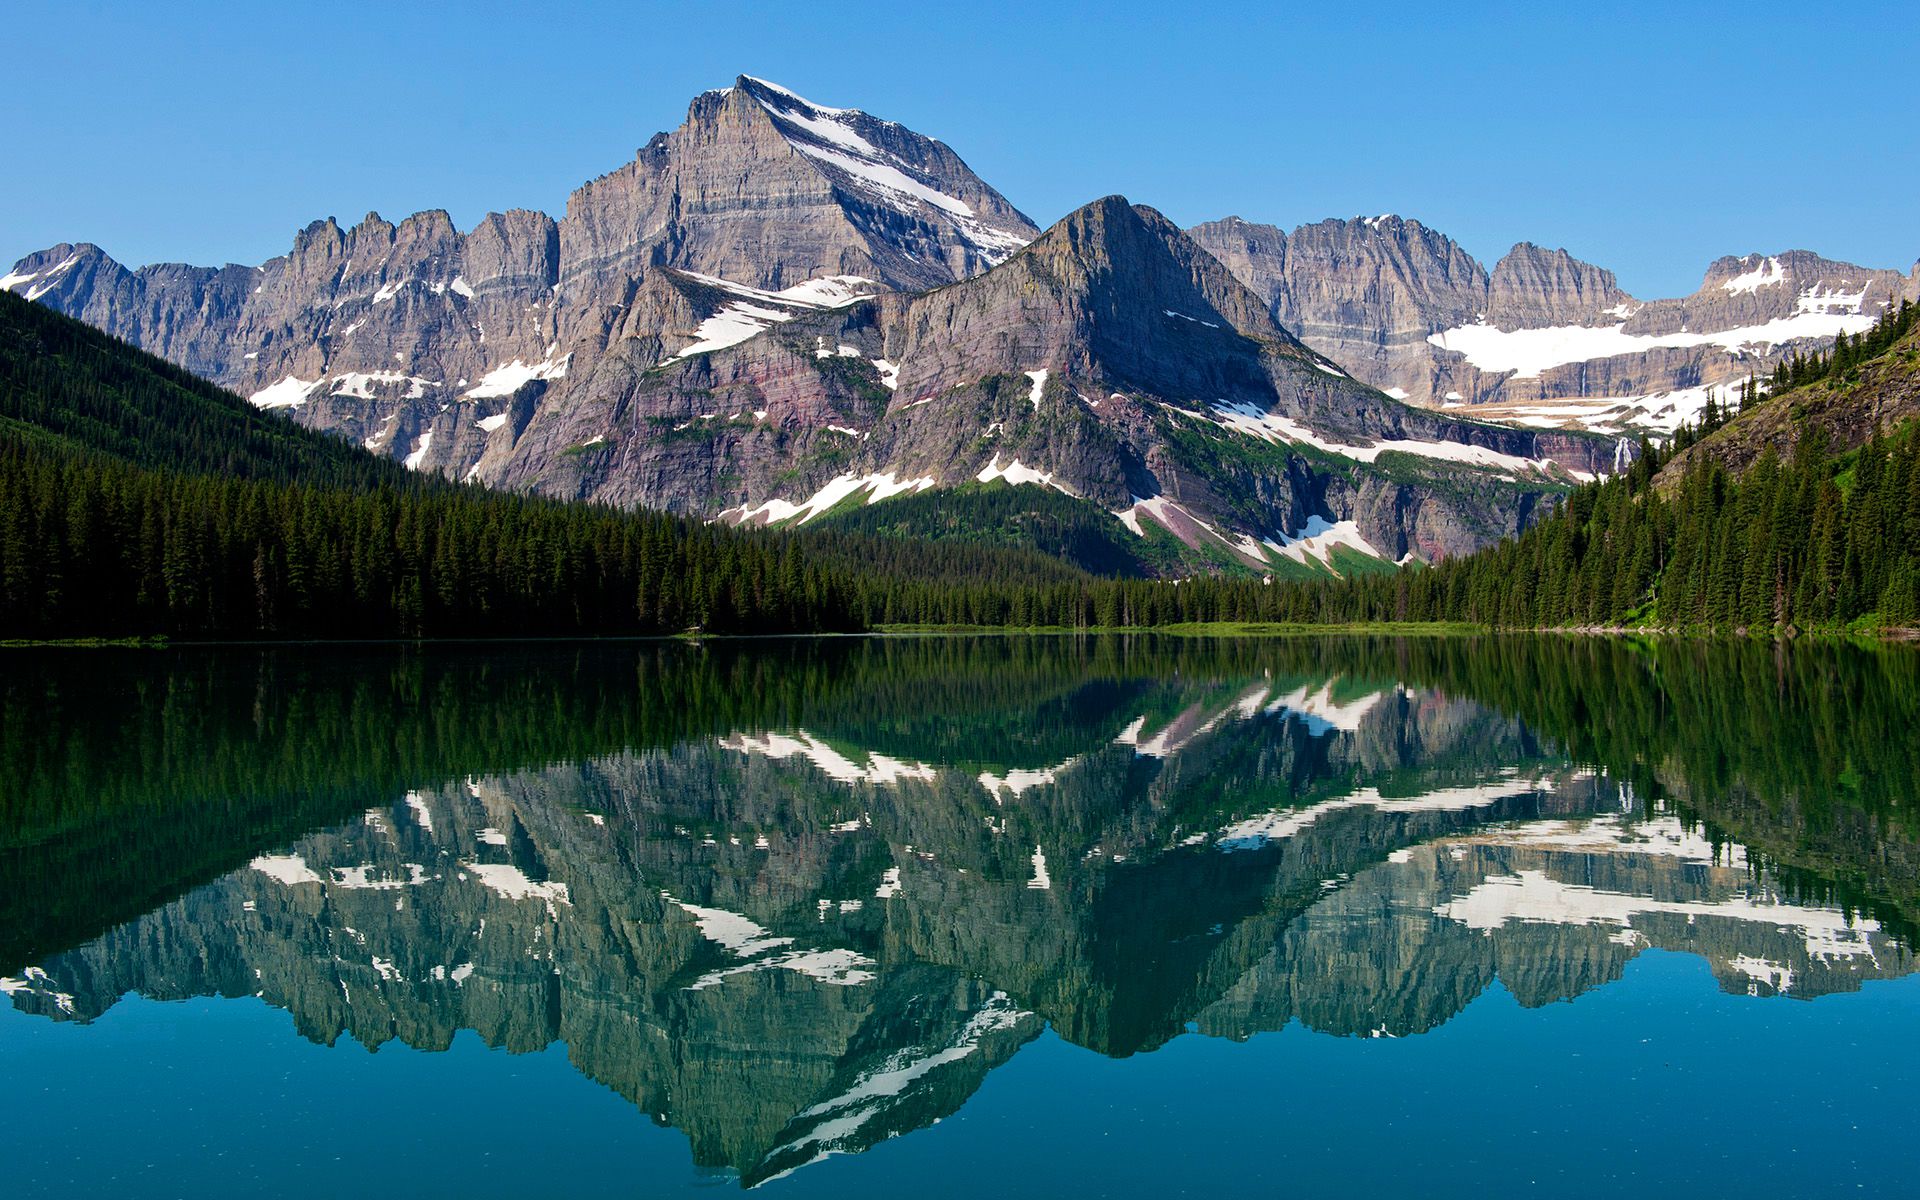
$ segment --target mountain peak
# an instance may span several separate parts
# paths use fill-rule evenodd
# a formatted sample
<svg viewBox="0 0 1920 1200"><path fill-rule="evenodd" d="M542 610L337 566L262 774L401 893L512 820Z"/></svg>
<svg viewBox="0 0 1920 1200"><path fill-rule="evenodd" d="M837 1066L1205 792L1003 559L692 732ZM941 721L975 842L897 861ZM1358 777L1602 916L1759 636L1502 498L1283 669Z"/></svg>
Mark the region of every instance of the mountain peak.
<svg viewBox="0 0 1920 1200"><path fill-rule="evenodd" d="M857 109L826 106L810 100L789 88L770 80L744 74L737 76L734 87L764 104L769 104L789 110L804 110L826 117L865 116L866 114Z"/></svg>

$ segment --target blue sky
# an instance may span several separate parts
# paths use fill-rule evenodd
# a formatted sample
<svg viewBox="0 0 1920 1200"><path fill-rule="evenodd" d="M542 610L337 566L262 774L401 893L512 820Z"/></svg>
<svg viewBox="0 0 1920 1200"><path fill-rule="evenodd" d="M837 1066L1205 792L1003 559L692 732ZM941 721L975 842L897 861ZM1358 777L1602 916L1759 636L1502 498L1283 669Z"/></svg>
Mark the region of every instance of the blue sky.
<svg viewBox="0 0 1920 1200"><path fill-rule="evenodd" d="M746 72L776 80L822 103L863 108L944 140L1041 225L1112 191L1158 207L1182 225L1232 213L1289 227L1327 217L1400 212L1451 235L1489 264L1520 239L1558 247L1617 270L1626 289L1645 298L1689 292L1714 256L1800 247L1871 265L1908 269L1920 254L1920 129L1910 74L1920 35L1920 4L1688 4L1472 5L1151 3L781 4L285 3L8 0L0 16L10 98L0 129L0 258L68 240L94 240L122 261L256 262L284 251L309 219L446 208L463 229L489 210L531 206L559 214L572 187L623 163L653 132L677 126L692 95Z"/></svg>

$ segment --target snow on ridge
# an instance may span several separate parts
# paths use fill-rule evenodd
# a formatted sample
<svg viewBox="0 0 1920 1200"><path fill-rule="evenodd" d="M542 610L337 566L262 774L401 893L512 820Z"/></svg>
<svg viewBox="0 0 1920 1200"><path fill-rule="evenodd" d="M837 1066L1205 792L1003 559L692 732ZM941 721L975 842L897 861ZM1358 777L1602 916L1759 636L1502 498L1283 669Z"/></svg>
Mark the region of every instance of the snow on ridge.
<svg viewBox="0 0 1920 1200"><path fill-rule="evenodd" d="M1113 738L1113 744L1132 746L1137 757L1169 758L1200 737L1212 731L1230 719L1250 719L1259 714L1270 693L1270 687L1259 683L1231 703L1204 717L1202 705L1196 703L1165 724L1153 735L1144 737L1146 718L1143 714Z"/></svg>
<svg viewBox="0 0 1920 1200"><path fill-rule="evenodd" d="M1843 292L1835 288L1823 288L1816 284L1796 296L1796 314L1860 314L1864 308L1867 289L1864 285L1859 292Z"/></svg>
<svg viewBox="0 0 1920 1200"><path fill-rule="evenodd" d="M694 332L695 341L672 357L678 360L723 349L745 341L776 325L796 318L801 312L843 308L874 293L870 290L873 281L861 276L837 275L812 279L777 292L754 288L697 272L683 271L683 275L740 297L701 322Z"/></svg>
<svg viewBox="0 0 1920 1200"><path fill-rule="evenodd" d="M702 937L719 944L738 957L750 957L772 950L792 945L793 938L776 936L746 916L726 910L704 907L685 902L664 893L663 897L693 917Z"/></svg>
<svg viewBox="0 0 1920 1200"><path fill-rule="evenodd" d="M871 160L816 145L795 142L791 144L801 153L846 172L863 188L891 198L902 198L924 202L955 216L973 218L975 214L971 206L913 177L890 163Z"/></svg>
<svg viewBox="0 0 1920 1200"><path fill-rule="evenodd" d="M716 970L701 977L684 990L699 991L718 985L733 976L768 970L788 970L834 986L859 986L877 978L876 972L868 969L877 965L874 960L851 949L838 948L819 950L795 950Z"/></svg>
<svg viewBox="0 0 1920 1200"><path fill-rule="evenodd" d="M943 1047L922 1046L897 1052L876 1068L859 1074L848 1089L797 1114L795 1121L818 1121L808 1132L766 1154L763 1163L795 1151L812 1150L812 1155L761 1182L770 1183L836 1153L844 1153L859 1130L909 1096L917 1082L941 1067L968 1058L979 1049L981 1039L990 1032L1014 1029L1030 1014L1016 1007L1004 992L995 991Z"/></svg>
<svg viewBox="0 0 1920 1200"><path fill-rule="evenodd" d="M250 868L287 886L308 883L325 884L325 879L311 868L299 854L286 855L265 855L254 858L249 864Z"/></svg>
<svg viewBox="0 0 1920 1200"><path fill-rule="evenodd" d="M1332 690L1337 680L1329 678L1317 692L1310 692L1310 685L1304 685L1294 692L1274 700L1265 709L1266 713L1290 712L1300 715L1308 722L1310 731L1317 734L1336 729L1348 733L1357 733L1362 718L1374 709L1389 692L1385 689L1371 692L1356 700L1343 704L1332 699Z"/></svg>
<svg viewBox="0 0 1920 1200"><path fill-rule="evenodd" d="M716 351L744 342L775 325L792 319L796 314L790 311L742 302L733 302L703 321L694 331L695 341L674 355L673 359L683 359Z"/></svg>
<svg viewBox="0 0 1920 1200"><path fill-rule="evenodd" d="M1721 286L1727 293L1754 293L1761 287L1778 286L1787 282L1788 277L1783 265L1777 256L1769 256L1762 259L1757 267L1727 280Z"/></svg>
<svg viewBox="0 0 1920 1200"><path fill-rule="evenodd" d="M78 263L80 255L72 254L56 265L43 271L22 273L11 271L0 279L0 290L11 291L22 285L31 283L37 279L41 281L37 286L30 287L25 294L25 299L35 301L52 289L59 277Z"/></svg>
<svg viewBox="0 0 1920 1200"><path fill-rule="evenodd" d="M1611 814L1584 820L1573 819L1530 823L1500 838L1501 844L1596 854L1643 855L1744 871L1750 869L1746 848L1736 843L1714 843L1673 815L1628 822L1619 815Z"/></svg>
<svg viewBox="0 0 1920 1200"><path fill-rule="evenodd" d="M836 145L868 158L880 157L880 151L858 134L844 119L850 113L845 110L826 111L802 101L803 107L782 107L760 99L761 106L782 121L798 127L816 139Z"/></svg>
<svg viewBox="0 0 1920 1200"><path fill-rule="evenodd" d="M483 886L506 899L515 900L541 900L547 904L550 911L555 904L571 906L569 887L566 883L557 881L540 883L533 881L513 864L490 864L463 860L461 868L472 874Z"/></svg>
<svg viewBox="0 0 1920 1200"><path fill-rule="evenodd" d="M1309 517L1298 532L1292 535L1282 534L1278 541L1269 541L1265 544L1277 554L1306 566L1311 558L1330 570L1334 570L1332 556L1336 547L1345 546L1367 556L1385 561L1392 561L1364 538L1354 520L1331 522L1316 514Z"/></svg>
<svg viewBox="0 0 1920 1200"><path fill-rule="evenodd" d="M1794 315L1774 318L1762 324L1704 333L1683 330L1664 334L1626 334L1625 323L1607 326L1555 326L1507 331L1482 321L1429 335L1426 341L1441 349L1462 354L1472 366L1491 374L1511 374L1516 378L1535 378L1553 367L1668 348L1717 347L1733 354L1767 349L1800 339L1832 340L1839 333L1857 334L1872 326L1874 318L1858 311L1835 311L1842 296L1813 309L1802 303Z"/></svg>
<svg viewBox="0 0 1920 1200"><path fill-rule="evenodd" d="M1540 400L1519 404L1499 404L1476 406L1474 417L1538 428L1557 428L1575 425L1599 433L1619 433L1629 428L1671 434L1683 423L1697 419L1710 397L1725 408L1737 407L1742 380L1644 395Z"/></svg>
<svg viewBox="0 0 1920 1200"><path fill-rule="evenodd" d="M843 108L835 108L818 104L779 84L767 79L748 75L744 78L813 112L829 117L842 117L859 114L859 110Z"/></svg>
<svg viewBox="0 0 1920 1200"><path fill-rule="evenodd" d="M1010 251L1024 245L1026 240L980 224L971 205L924 182L909 170L912 164L871 144L852 127L850 118L865 116L857 110L832 108L814 103L771 81L747 77L779 98L780 103L757 97L758 102L772 117L802 134L798 139L785 129L789 145L805 155L847 173L861 187L894 202L903 200L927 203L955 217L963 235L981 249Z"/></svg>
<svg viewBox="0 0 1920 1200"><path fill-rule="evenodd" d="M1142 515L1150 516L1164 529L1185 541L1179 526L1182 521L1189 523L1197 536L1203 533L1229 548L1247 556L1255 563L1266 566L1267 559L1259 544L1244 536L1237 539L1228 538L1220 529L1199 517L1184 506L1164 494L1151 497L1130 496L1131 506L1113 513L1123 525L1137 536L1146 536L1141 520Z"/></svg>
<svg viewBox="0 0 1920 1200"><path fill-rule="evenodd" d="M808 280L779 291L770 291L690 270L680 270L679 274L749 299L778 304L798 304L821 309L843 307L871 295L880 286L871 279L855 275L830 275ZM868 285L864 291L859 285Z"/></svg>
<svg viewBox="0 0 1920 1200"><path fill-rule="evenodd" d="M854 986L875 980L874 960L849 949L791 949L794 938L775 935L744 914L687 903L663 892L661 897L692 916L703 939L719 944L742 963L707 973L685 989L691 991L706 990L735 975L773 969L793 971L835 986Z"/></svg>

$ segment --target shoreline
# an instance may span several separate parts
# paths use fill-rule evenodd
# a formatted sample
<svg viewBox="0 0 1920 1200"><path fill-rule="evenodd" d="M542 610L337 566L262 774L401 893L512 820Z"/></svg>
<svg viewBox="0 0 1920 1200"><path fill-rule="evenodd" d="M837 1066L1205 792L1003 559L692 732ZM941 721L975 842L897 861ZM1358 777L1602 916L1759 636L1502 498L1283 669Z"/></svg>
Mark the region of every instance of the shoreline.
<svg viewBox="0 0 1920 1200"><path fill-rule="evenodd" d="M1092 636L1143 636L1248 638L1381 635L1409 637L1558 636L1720 641L1920 643L1920 628L1903 626L1868 629L1826 629L1753 632L1746 630L1597 625L1523 628L1490 626L1459 622L1366 622L1327 624L1276 622L1193 622L1151 626L1050 626L884 625L860 632L823 631L766 633L583 634L404 638L182 639L167 637L0 639L0 651L31 649L91 649L256 648L340 646L505 646L645 642L704 643L846 638Z"/></svg>

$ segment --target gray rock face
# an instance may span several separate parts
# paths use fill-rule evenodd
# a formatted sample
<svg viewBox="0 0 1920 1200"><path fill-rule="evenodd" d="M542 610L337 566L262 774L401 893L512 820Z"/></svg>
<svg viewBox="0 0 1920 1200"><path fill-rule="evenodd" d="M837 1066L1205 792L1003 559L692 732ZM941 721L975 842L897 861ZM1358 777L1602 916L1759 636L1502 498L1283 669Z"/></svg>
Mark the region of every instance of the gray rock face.
<svg viewBox="0 0 1920 1200"><path fill-rule="evenodd" d="M1487 272L1453 242L1412 220L1378 217L1307 225L1291 233L1233 218L1196 226L1190 234L1271 305L1276 317L1311 347L1350 367L1359 378L1410 402L1502 422L1613 431L1668 431L1699 413L1711 392L1723 399L1750 375L1766 374L1784 356L1830 345L1837 332L1858 332L1902 297L1920 297L1920 278L1828 260L1806 251L1716 260L1698 291L1685 298L1640 302L1620 290L1612 273L1559 251L1521 243Z"/></svg>
<svg viewBox="0 0 1920 1200"><path fill-rule="evenodd" d="M1582 325L1600 321L1614 308L1631 299L1618 287L1613 273L1575 259L1565 249L1549 250L1527 243L1518 244L1493 268L1488 281L1487 321L1502 329L1525 329L1559 325Z"/></svg>
<svg viewBox="0 0 1920 1200"><path fill-rule="evenodd" d="M1332 543L1284 551L1296 540L1348 523L1346 546L1389 559L1447 557L1522 527L1541 497L1574 476L1614 467L1613 442L1468 423L1398 404L1353 380L1282 329L1260 299L1158 213L1111 196L1073 213L1005 263L979 277L920 295L856 299L795 317L737 344L660 360L667 343L629 339L555 387L509 449L498 431L478 475L497 486L743 520L806 520L838 504L876 501L901 490L998 480L1047 484L1117 514L1140 534L1158 524L1193 550L1258 569L1327 563Z"/></svg>
<svg viewBox="0 0 1920 1200"><path fill-rule="evenodd" d="M1361 380L1408 397L1425 398L1432 385L1411 386L1428 356L1425 339L1433 331L1472 321L1488 309L1488 272L1451 240L1413 220L1384 216L1357 220L1329 220L1296 229L1290 237L1278 229L1233 218L1197 226L1188 233L1269 304L1278 320L1312 347L1354 371Z"/></svg>
<svg viewBox="0 0 1920 1200"><path fill-rule="evenodd" d="M680 267L759 288L777 290L825 276L856 275L899 288L928 287L966 277L1005 258L1035 233L1033 225L941 143L857 111L817 106L773 84L742 76L733 87L696 97L680 130L656 136L628 165L585 185L570 198L562 225L562 292L596 294L658 264Z"/></svg>
<svg viewBox="0 0 1920 1200"><path fill-rule="evenodd" d="M577 190L562 221L528 210L490 214L462 235L443 212L420 213L394 225L373 214L344 231L331 217L299 232L289 254L256 267L164 264L129 271L92 245L60 246L28 256L6 276L4 285L112 333L310 426L334 431L419 468L465 476L505 421L513 394L584 368L611 343L636 337L668 354L694 342L699 324L740 295L694 294L682 283L650 279L667 265L762 289L780 290L829 276L859 276L867 289L928 287L962 278L1000 261L1034 234L1034 226L940 142L859 112L815 106L777 86L742 77L733 87L696 97L680 130L655 137L628 165Z"/></svg>

